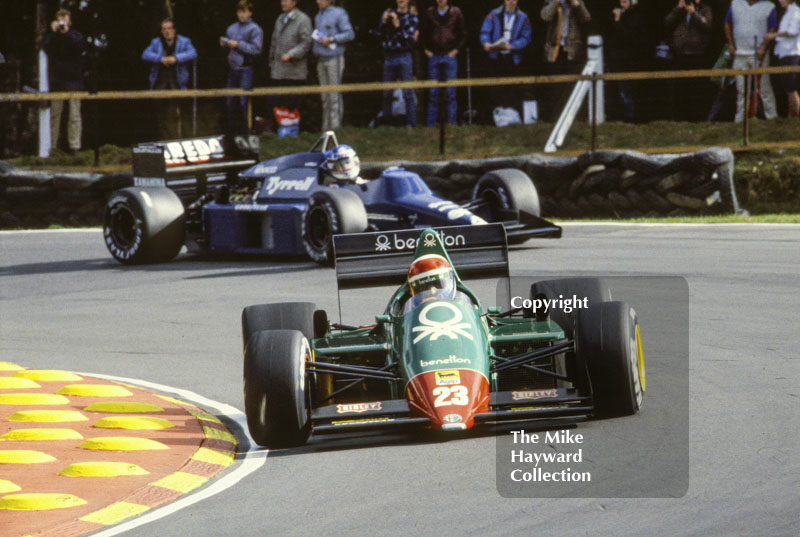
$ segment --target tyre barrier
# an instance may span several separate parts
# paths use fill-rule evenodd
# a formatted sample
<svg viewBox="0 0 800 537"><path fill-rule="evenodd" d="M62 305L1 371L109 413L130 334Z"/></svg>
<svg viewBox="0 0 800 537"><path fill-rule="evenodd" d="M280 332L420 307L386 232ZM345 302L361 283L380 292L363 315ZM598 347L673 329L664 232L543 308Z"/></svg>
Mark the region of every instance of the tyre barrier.
<svg viewBox="0 0 800 537"><path fill-rule="evenodd" d="M648 155L631 151L597 151L570 158L538 155L491 159L430 162L397 161L385 163L362 163L362 174L367 178L375 178L386 166L400 166L420 174L434 191L445 198L460 202L468 201L474 185L483 174L500 168L517 168L528 174L534 182L540 197L542 217L595 218L621 218L657 216L694 216L733 213L747 213L738 204L733 179L734 159L732 151L726 148L708 148L695 153L682 155Z"/></svg>
<svg viewBox="0 0 800 537"><path fill-rule="evenodd" d="M517 157L431 162L408 162L404 161L361 163L364 178L376 178L387 166L401 166L420 175L439 196L459 202L468 202L478 179L486 173L497 169L516 168L528 174L533 180L539 193L542 216L575 218L704 215L747 212L739 207L733 181L733 152L729 149L709 148L696 153L681 155L647 155L631 151L601 151L585 153L577 157L554 157L535 154ZM52 225L71 226L102 226L105 202L113 191L132 185L131 174L64 173L20 170L0 161L0 229L29 228L45 228Z"/></svg>
<svg viewBox="0 0 800 537"><path fill-rule="evenodd" d="M36 171L17 169L0 162L0 229L26 228L30 229L45 228L52 226L100 226L103 222L103 214L105 203L111 192L132 184L132 178L130 174L65 173Z"/></svg>

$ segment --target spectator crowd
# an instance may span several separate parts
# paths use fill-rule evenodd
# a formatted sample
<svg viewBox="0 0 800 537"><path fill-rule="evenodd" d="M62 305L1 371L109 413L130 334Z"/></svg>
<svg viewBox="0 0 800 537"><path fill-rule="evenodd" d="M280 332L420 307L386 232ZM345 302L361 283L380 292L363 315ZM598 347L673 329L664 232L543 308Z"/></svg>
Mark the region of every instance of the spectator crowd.
<svg viewBox="0 0 800 537"><path fill-rule="evenodd" d="M731 0L724 13L715 13L706 0L677 0L658 29L664 41L652 51L644 45L654 30L644 26L637 0L616 0L610 12L592 13L584 0L504 0L485 14L478 35L469 36L465 13L452 0L378 0L386 7L369 31L380 43L383 82L406 82L421 78L443 81L470 76L468 42L476 37L481 49L472 51L473 56L480 54L490 77L579 74L586 62L589 24L603 28L605 70L612 72L637 71L648 65L677 70L709 69L713 66L746 69L772 65L800 66L800 9L793 0ZM334 0L316 0L316 14L303 13L296 0L268 0L280 4L280 12L268 34L253 18L257 3L244 0L237 2L232 22L218 41L227 58L227 87L252 90L261 56L268 67L268 84L274 87L306 85L313 70L320 86L340 85L348 68L348 46L363 36L357 35L347 10ZM799 75L793 73L776 76L757 76L749 89L743 76L721 85L716 97L711 95L709 78L682 78L674 80L675 120L700 121L718 119L722 101L735 95L734 121L742 121L747 109L768 121L778 116L779 108L795 119L800 115ZM411 89L384 92L377 122L401 124L412 130L422 123L430 128L442 120L454 124L477 114L460 101L456 87L417 92ZM150 90L187 90L196 79L197 52L191 38L178 33L178 21L164 17L156 35L140 55L149 69ZM84 90L83 77L87 40L73 27L69 10L58 10L42 43L49 60L49 91ZM536 99L540 118L552 122L558 117L569 93L569 85L550 84L531 89L518 85L492 87L480 93L478 115L488 121L507 108L527 120L526 104ZM612 120L632 122L641 119L641 88L628 80L608 84L608 114ZM67 147L74 152L81 148L81 111L78 99L51 102L51 135L54 146L60 140L62 116L66 110ZM159 138L166 139L187 137L185 99L160 100L157 109ZM336 91L321 93L321 126L324 131L341 127L345 113L343 95ZM227 125L229 133L247 133L253 128L247 97L227 98ZM306 101L294 94L270 98L268 111L300 111ZM724 17L724 48L714 51L714 17ZM359 3L344 2L351 10ZM533 12L524 12L522 6L537 9ZM753 103L744 103L749 93Z"/></svg>

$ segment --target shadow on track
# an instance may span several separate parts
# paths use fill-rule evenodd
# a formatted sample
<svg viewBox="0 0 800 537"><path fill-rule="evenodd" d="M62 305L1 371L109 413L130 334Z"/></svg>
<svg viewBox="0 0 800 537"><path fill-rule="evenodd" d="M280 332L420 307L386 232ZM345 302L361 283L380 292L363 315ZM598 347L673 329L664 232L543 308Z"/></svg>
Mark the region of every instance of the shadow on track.
<svg viewBox="0 0 800 537"><path fill-rule="evenodd" d="M527 432L541 432L558 429L575 429L579 423L590 421L586 419L562 418L549 420L524 421L477 427L468 431L444 433L439 431L417 430L411 429L405 433L399 432L384 433L379 432L362 434L356 433L333 435L312 436L306 445L295 448L269 451L268 456L270 458L337 451L350 451L360 449L370 449L378 447L439 444L467 439L487 437L509 434L513 430L524 427Z"/></svg>
<svg viewBox="0 0 800 537"><path fill-rule="evenodd" d="M199 279L266 274L278 274L311 270L320 266L302 257L276 258L266 258L262 256L242 256L230 257L199 255L183 255L168 263L125 266L110 258L83 259L22 264L0 267L0 276L20 276L42 274L60 274L99 271L115 271L121 273L135 272L155 273L180 271L187 272L213 271L223 268L232 268L228 271L187 277L186 279ZM256 268L257 263L262 265Z"/></svg>

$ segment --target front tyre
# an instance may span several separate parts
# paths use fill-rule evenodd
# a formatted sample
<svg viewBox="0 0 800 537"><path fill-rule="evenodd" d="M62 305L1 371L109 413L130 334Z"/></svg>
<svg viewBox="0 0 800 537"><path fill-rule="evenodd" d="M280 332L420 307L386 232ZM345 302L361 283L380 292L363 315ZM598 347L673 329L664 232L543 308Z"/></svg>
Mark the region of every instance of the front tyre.
<svg viewBox="0 0 800 537"><path fill-rule="evenodd" d="M475 213L490 222L500 222L510 220L519 220L519 213L524 212L540 217L540 204L537 191L530 177L521 170L513 169L499 169L485 174L478 180L473 193L473 200L483 202L484 208Z"/></svg>
<svg viewBox="0 0 800 537"><path fill-rule="evenodd" d="M266 330L298 330L310 341L314 336L314 317L316 307L314 303L300 302L277 303L246 306L242 312L242 325L243 347L246 345L252 335L258 332Z"/></svg>
<svg viewBox="0 0 800 537"><path fill-rule="evenodd" d="M343 189L328 189L315 192L310 198L308 207L303 217L301 234L304 246L310 258L320 264L327 265L333 262L333 236L337 234L359 233L367 230L368 222L366 211L362 201L356 193Z"/></svg>
<svg viewBox="0 0 800 537"><path fill-rule="evenodd" d="M124 264L156 263L169 261L177 255L184 244L185 234L185 213L181 201L173 191L167 188L151 187L147 188L129 187L114 192L106 204L104 215L104 241L109 251L115 259Z"/></svg>
<svg viewBox="0 0 800 537"><path fill-rule="evenodd" d="M635 310L625 302L602 302L584 310L579 311L575 327L576 352L587 365L591 383L596 416L605 417L615 417L635 414L641 408L645 386L645 369L638 320Z"/></svg>
<svg viewBox="0 0 800 537"><path fill-rule="evenodd" d="M244 368L244 398L248 429L256 444L270 448L282 448L303 445L309 437L311 424L306 403L306 385L305 364L312 358L308 340L297 330L269 330L253 334L245 347Z"/></svg>

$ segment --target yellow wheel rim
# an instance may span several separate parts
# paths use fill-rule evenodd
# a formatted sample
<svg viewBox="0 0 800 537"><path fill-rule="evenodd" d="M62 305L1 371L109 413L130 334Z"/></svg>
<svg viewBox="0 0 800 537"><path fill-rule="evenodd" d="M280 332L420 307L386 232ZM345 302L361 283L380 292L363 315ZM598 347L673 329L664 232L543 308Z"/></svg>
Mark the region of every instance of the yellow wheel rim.
<svg viewBox="0 0 800 537"><path fill-rule="evenodd" d="M636 334L637 354L638 370L639 378L641 385L642 391L646 390L645 377L645 370L644 359L639 326L637 323L635 329Z"/></svg>

